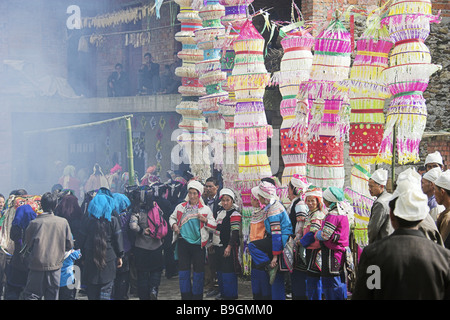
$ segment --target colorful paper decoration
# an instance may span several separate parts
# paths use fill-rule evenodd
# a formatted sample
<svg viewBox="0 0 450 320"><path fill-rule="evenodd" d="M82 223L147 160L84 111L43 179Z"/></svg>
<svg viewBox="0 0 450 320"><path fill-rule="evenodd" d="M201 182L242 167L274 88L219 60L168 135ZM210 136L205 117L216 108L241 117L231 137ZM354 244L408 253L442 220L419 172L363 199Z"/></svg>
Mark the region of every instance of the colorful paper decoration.
<svg viewBox="0 0 450 320"><path fill-rule="evenodd" d="M224 15L225 9L217 0L207 0L205 5L199 10L199 15L202 20L202 27L194 32L196 41L199 48L203 50L204 55L202 61L196 63L196 70L199 75L199 82L206 88L206 95L199 98L199 106L207 120L210 129L223 129L224 125L223 121L218 112L218 104L220 101L228 98L227 92L222 89L222 82L226 80L226 73L221 70L221 64L220 57L221 49L214 40L224 35L225 30L220 21L220 17Z"/></svg>
<svg viewBox="0 0 450 320"><path fill-rule="evenodd" d="M210 140L206 132L208 126L198 104L199 97L206 95L206 90L200 83L195 68L196 63L203 60L203 51L198 48L194 38L194 31L202 28L202 22L197 12L191 8L192 0L174 0L180 7L180 12L177 17L181 24L181 31L175 35L175 39L182 43L182 51L178 52L178 56L182 61L182 66L175 69L175 74L182 78L182 85L178 90L182 97L182 101L176 108L176 112L183 115L178 127L185 130L178 138L178 143L183 146L183 150L186 152L189 159L191 172L202 180L206 180L211 174L209 164L209 157L205 157L203 150Z"/></svg>
<svg viewBox="0 0 450 320"><path fill-rule="evenodd" d="M360 165L371 164L375 163L384 130L385 117L383 111L386 98L390 97L390 93L381 75L384 70L388 67L388 55L393 45L386 26L381 26L381 17L372 15L367 22L367 28L356 42L357 52L350 73L350 79L340 82L349 93L351 111L350 120L349 145L350 145L349 155L352 162Z"/></svg>
<svg viewBox="0 0 450 320"><path fill-rule="evenodd" d="M221 17L221 23L227 31L222 36L218 37L217 41L222 49L221 56L221 70L226 73L228 79L232 72L236 55L233 46L233 41L238 37L239 32L247 18L247 10L248 6L254 0L220 0L219 3L223 5L225 9L225 15ZM228 94L227 99L221 100L218 104L219 108L219 112L225 123L225 129L223 133L224 138L224 168L222 172L223 184L228 187L235 188L235 182L238 178L239 169L237 155L237 146L234 138L229 134L228 130L234 126L234 120L236 104L235 93L228 85L227 80L222 83L222 87Z"/></svg>
<svg viewBox="0 0 450 320"><path fill-rule="evenodd" d="M307 137L304 131L300 134L294 136L289 134L291 128L296 120L295 111L297 103L297 95L301 83L309 79L312 66L313 55L311 49L314 43L314 38L302 27L297 27L285 34L281 42L284 52L280 66L280 71L275 72L271 80L271 85L278 85L282 96L282 100L280 106L280 113L283 119L280 130L280 135L281 153L284 164L284 168L281 182L283 190L281 200L287 205L290 201L287 196L287 187L293 175L298 174L302 176L306 176ZM302 119L304 128L309 124L305 117Z"/></svg>
<svg viewBox="0 0 450 320"><path fill-rule="evenodd" d="M334 86L335 83L348 78L350 65L351 43L351 35L345 28L340 20L335 18L326 28L320 32L315 41L312 68L309 80L301 84L297 98L300 102L296 109L296 118L305 118L305 108L304 99L308 100L309 109L307 109L309 119L308 130L307 179L314 186L324 188L331 186L343 187L345 175L344 167L343 148L344 139L348 136L349 122L349 109L348 96ZM298 134L302 129L303 121L299 121L294 125L291 133Z"/></svg>
<svg viewBox="0 0 450 320"><path fill-rule="evenodd" d="M265 41L255 28L251 20L247 20L244 24L237 39L234 42L234 49L236 53L235 64L231 75L228 79L228 85L235 91L236 99L236 108L234 120L234 127L230 129L230 134L236 139L239 156L239 178L242 182L243 189L250 189L258 183L261 178L271 176L271 171L267 153L267 138L272 137L272 127L267 122L263 101L265 88L269 83L270 77L265 67L264 62L263 50ZM246 202L243 198L244 205L250 203L248 198Z"/></svg>
<svg viewBox="0 0 450 320"><path fill-rule="evenodd" d="M351 171L351 188L356 191L366 196L370 195L368 189L368 180L370 176L370 164L375 163L383 135L385 119L383 112L386 98L390 97L390 93L381 75L388 66L388 55L393 45L386 26L380 25L381 19L379 15L371 14L367 21L367 27L356 43L357 51L350 73L350 78L337 83L334 85L348 93L351 108L349 138L349 152L350 160L354 165Z"/></svg>
<svg viewBox="0 0 450 320"><path fill-rule="evenodd" d="M350 199L350 204L352 205L354 213L354 226L353 233L355 240L357 244L361 249L368 245L368 236L367 227L369 222L371 210L374 200L372 197L369 197L355 191L350 188L345 188L344 191L346 198Z"/></svg>
<svg viewBox="0 0 450 320"><path fill-rule="evenodd" d="M248 247L250 221L253 210L251 203L251 188L257 185L262 177L268 177L272 175L267 152L267 139L272 136L272 128L267 122L263 101L265 87L269 84L270 76L265 68L263 52L265 41L255 28L252 22L249 18L243 24L238 37L234 40L233 45L235 56L232 73L228 78L228 87L235 92L236 106L234 118L234 126L227 131L235 139L238 152L238 178L235 185L241 196L243 204L242 214L243 218L243 254L244 274L249 275L251 268Z"/></svg>
<svg viewBox="0 0 450 320"><path fill-rule="evenodd" d="M385 129L379 155L376 159L381 162L392 163L392 156L393 139L396 139L399 164L414 163L420 161L419 154L419 145L426 125L427 111L425 100L422 96L428 85L429 77L442 66L431 64L431 56L429 50L424 42L429 35L431 22L437 22L436 17L431 14L431 0L414 1L394 0L390 6L387 17L382 19L382 23L388 26L391 39L396 43L389 57L390 66L384 70L383 75L393 97L388 109ZM394 126L397 130L394 138Z"/></svg>
<svg viewBox="0 0 450 320"><path fill-rule="evenodd" d="M222 171L223 167L223 131L225 127L224 121L219 112L219 102L228 99L228 93L222 89L222 82L226 80L226 73L221 70L221 63L220 58L221 48L215 39L224 35L225 29L220 22L220 17L224 15L225 9L217 0L206 0L205 5L200 8L199 15L202 20L202 28L195 31L195 39L199 48L203 50L204 56L202 61L196 63L196 70L199 75L199 82L206 88L206 95L199 98L199 106L207 120L208 126L208 133L211 138L209 145L209 151L214 156L212 159L213 165L216 170Z"/></svg>

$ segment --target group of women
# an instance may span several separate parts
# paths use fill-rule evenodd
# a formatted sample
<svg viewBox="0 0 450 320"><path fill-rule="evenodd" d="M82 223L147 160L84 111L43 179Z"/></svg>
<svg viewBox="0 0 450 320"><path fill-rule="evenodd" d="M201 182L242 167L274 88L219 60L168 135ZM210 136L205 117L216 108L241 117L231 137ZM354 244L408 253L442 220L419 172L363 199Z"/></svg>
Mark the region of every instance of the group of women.
<svg viewBox="0 0 450 320"><path fill-rule="evenodd" d="M347 299L347 290L345 268L348 254L350 226L353 218L353 210L345 200L343 190L335 187L330 187L323 191L319 188L311 188L304 177L295 175L289 184L288 191L291 202L287 210L277 195L277 186L271 178L265 178L251 190L251 202L254 209L251 220L248 249L252 260L251 282L254 299L285 299L284 274L278 271L289 265L289 255L286 251L288 243L293 249L293 262L289 266L293 299ZM209 245L210 234L214 234L212 243L220 248L217 276L222 299L236 299L238 295L237 276L240 272L239 251L240 244L239 237L242 221L242 217L236 204L236 195L231 189L223 188L219 195L222 207L215 220L211 210L202 201L203 186L200 182L193 180L188 183L188 196L185 202L179 204L170 217L169 224L173 231L178 254L180 291L182 299L202 299L204 275L205 247Z"/></svg>
<svg viewBox="0 0 450 320"><path fill-rule="evenodd" d="M216 259L218 285L221 299L238 299L238 275L242 272L240 259L242 216L240 212L238 194L228 188L221 188L219 196L221 206L215 217L203 200L204 185L200 181L192 180L187 183L187 197L175 207L169 218L169 227L173 232L172 237L157 240L149 232L149 219L146 211L134 212L130 207L130 201L125 194L113 193L101 187L87 205L88 216L81 225L75 225L71 220L76 249L81 249L83 263L82 282L86 284L88 299L121 299L127 296L130 255L136 268L138 295L140 299L157 299L162 270L164 269L163 246L164 241L171 241L175 247L174 254L178 264L179 285L182 300L203 299L203 289L205 274L205 263L208 246L214 246L217 254L208 258ZM251 282L254 299L267 299L276 300L285 299L285 273L279 270L289 270L293 299L347 299L347 290L345 273L350 227L352 220L352 209L345 200L342 188L329 187L325 190L310 187L305 178L295 174L288 185L290 204L287 209L279 199L275 182L269 178L262 179L259 184L251 190L251 203L254 209L251 218L248 248L251 259ZM60 207L68 200L64 197Z"/></svg>
<svg viewBox="0 0 450 320"><path fill-rule="evenodd" d="M173 239L176 244L175 252L178 258L179 279L181 298L188 300L192 299L197 300L203 299L203 288L204 282L206 245L214 245L218 250L218 254L214 255L218 268L217 273L220 295L222 299L238 299L238 276L240 269L238 255L240 243L239 239L241 227L242 217L237 209L235 193L230 189L224 188L220 191L219 196L221 203L221 209L214 218L212 211L203 201L202 196L204 188L200 182L193 180L187 185L188 191L187 201L179 204L169 218L169 224L174 232ZM210 240L210 232L212 236L212 244Z"/></svg>

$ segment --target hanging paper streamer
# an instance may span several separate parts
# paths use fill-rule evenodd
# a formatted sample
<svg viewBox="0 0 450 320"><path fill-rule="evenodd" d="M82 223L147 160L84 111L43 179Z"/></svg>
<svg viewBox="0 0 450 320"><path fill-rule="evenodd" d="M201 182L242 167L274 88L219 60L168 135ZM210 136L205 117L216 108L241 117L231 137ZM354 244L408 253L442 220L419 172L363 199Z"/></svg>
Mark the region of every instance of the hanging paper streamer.
<svg viewBox="0 0 450 320"><path fill-rule="evenodd" d="M381 19L379 15L372 14L367 20L367 27L356 43L357 51L350 73L350 78L336 83L336 87L348 93L351 108L349 138L349 153L350 159L354 166L351 171L351 188L364 195L369 196L367 183L370 176L370 164L375 163L383 135L385 119L383 111L386 98L390 96L389 91L381 76L382 72L388 67L388 55L393 45L386 26L381 26Z"/></svg>
<svg viewBox="0 0 450 320"><path fill-rule="evenodd" d="M374 201L372 197L369 197L355 191L350 188L345 188L344 191L346 198L349 199L351 205L352 205L354 213L354 226L353 233L356 242L358 246L362 249L368 245L368 235L367 228L369 221L372 206Z"/></svg>
<svg viewBox="0 0 450 320"><path fill-rule="evenodd" d="M221 23L227 31L216 39L218 45L222 50L220 56L221 66L221 70L226 73L227 79L232 73L235 60L235 54L233 46L233 41L238 37L239 32L247 18L247 7L254 0L220 0L219 3L223 5L225 9L225 14L221 18ZM222 175L224 186L235 187L235 181L238 180L238 174L239 170L237 158L237 146L234 138L229 134L228 130L234 126L234 120L236 104L235 93L228 85L228 79L222 83L223 90L227 91L227 99L219 100L219 112L225 123L225 129L223 133L225 140L224 151L225 155L224 168Z"/></svg>
<svg viewBox="0 0 450 320"><path fill-rule="evenodd" d="M393 45L386 26L381 26L381 17L372 15L370 20L368 19L366 29L356 43L357 47L357 52L350 73L350 79L339 82L336 86L348 91L350 102L351 112L350 121L349 144L350 146L349 155L352 162L362 165L375 163L383 134L385 119L383 111L386 98L390 97L390 93L381 75L384 70L388 67L388 55Z"/></svg>
<svg viewBox="0 0 450 320"><path fill-rule="evenodd" d="M135 23L144 19L152 16L155 14L155 10L156 4L154 5L149 4L141 6L129 8L122 10L110 13L100 15L93 17L87 17L81 19L82 23L82 28L106 28L108 27L131 23ZM157 0L160 1L162 5L162 0Z"/></svg>
<svg viewBox="0 0 450 320"><path fill-rule="evenodd" d="M399 164L414 163L420 161L419 154L419 145L425 128L427 117L427 110L423 93L428 85L429 77L442 67L431 63L431 56L429 50L425 44L425 41L429 35L431 22L437 22L436 17L431 14L431 0L415 1L404 1L394 0L390 6L388 15L382 19L382 23L388 26L391 39L396 43L389 57L389 67L384 70L383 75L393 97L388 109L385 129L380 149L380 153L377 158L378 162L392 163L392 156L393 139L396 139ZM396 137L393 136L394 127L396 127Z"/></svg>
<svg viewBox="0 0 450 320"><path fill-rule="evenodd" d="M206 88L206 95L199 98L199 106L207 120L210 129L223 129L224 125L223 121L218 112L218 103L222 100L227 99L228 95L222 88L222 82L226 80L226 73L221 70L221 66L220 57L221 49L214 40L219 37L225 35L225 29L220 22L220 17L224 15L225 9L217 0L207 0L205 5L199 10L199 15L202 20L202 27L194 32L196 41L199 48L204 52L203 61L197 62L196 66L196 70L199 75L199 82Z"/></svg>
<svg viewBox="0 0 450 320"><path fill-rule="evenodd" d="M232 74L228 79L228 84L235 92L237 102L236 107L234 123L234 128L230 129L230 134L236 138L239 155L239 177L246 189L250 189L257 184L261 178L271 176L271 171L267 154L267 138L272 137L272 127L267 122L263 101L265 88L269 83L269 75L265 67L263 53L265 39L258 32L252 24L251 20L247 20L244 24L237 39L234 42L234 49L236 53L235 63Z"/></svg>
<svg viewBox="0 0 450 320"><path fill-rule="evenodd" d="M296 121L291 129L290 134L295 136L302 132L307 132L308 136L307 173L307 179L314 186L324 188L331 186L343 187L345 175L344 169L343 144L348 135L350 110L347 95L333 85L337 82L348 78L350 66L351 42L351 35L345 28L340 20L335 18L326 28L320 32L315 41L312 68L309 80L301 84L297 98L299 102L296 109ZM309 120L307 130L305 126L305 116ZM305 108L304 99L307 99L309 108Z"/></svg>
<svg viewBox="0 0 450 320"><path fill-rule="evenodd" d="M203 50L204 56L202 61L196 63L196 70L199 76L199 81L206 90L206 95L199 98L199 106L207 120L208 126L208 133L211 138L209 146L210 150L214 156L213 163L215 170L223 171L223 131L225 127L223 118L219 115L219 102L228 98L228 93L222 89L222 82L226 80L226 73L221 70L221 65L220 58L221 48L215 40L225 34L225 29L220 22L220 17L224 15L225 9L217 0L206 0L205 5L200 8L199 15L202 20L202 27L194 32L196 41L199 48Z"/></svg>
<svg viewBox="0 0 450 320"><path fill-rule="evenodd" d="M236 189L240 191L243 203L243 213L247 215L247 220L252 214L250 190L259 183L260 179L272 175L267 152L267 139L272 136L272 128L267 122L263 101L265 87L269 84L270 76L265 67L263 53L265 40L255 28L251 20L245 20L238 37L232 42L235 53L234 66L231 74L228 78L228 87L235 92L236 105L233 128L229 129L229 135L235 139L238 152L238 178L236 182ZM244 253L248 258L248 252L247 248L249 229L243 230ZM251 266L247 265L244 269L249 270ZM251 260L243 258L244 262Z"/></svg>
<svg viewBox="0 0 450 320"><path fill-rule="evenodd" d="M306 172L307 142L307 138L304 131L300 134L293 136L288 134L296 119L295 112L297 101L297 95L301 83L309 79L311 70L313 57L311 49L314 43L314 38L302 27L297 27L297 23L293 23L292 30L286 33L280 32L284 36L281 42L284 52L280 66L280 71L275 72L271 80L271 85L279 85L280 92L282 96L282 100L280 106L280 113L283 119L280 130L280 137L281 151L284 167L281 184L284 191L281 198L283 203L287 204L291 201L288 198L287 187L293 175L298 174L305 176ZM305 116L303 126L306 129L308 120Z"/></svg>
<svg viewBox="0 0 450 320"><path fill-rule="evenodd" d="M202 28L202 23L197 11L193 10L191 6L193 0L174 0L180 7L180 12L177 17L181 24L181 31L174 36L176 40L182 43L182 51L178 52L178 56L182 61L182 66L175 69L175 74L182 78L182 85L178 90L182 97L182 101L176 108L176 112L183 115L178 127L185 130L178 138L178 142L183 148L189 158L190 168L193 175L204 181L211 175L209 164L209 158L204 156L204 148L209 143L210 139L206 132L208 126L203 115L201 110L198 105L198 101L200 97L206 94L206 90L200 83L195 68L196 63L203 60L203 51L198 48L194 38L194 31Z"/></svg>

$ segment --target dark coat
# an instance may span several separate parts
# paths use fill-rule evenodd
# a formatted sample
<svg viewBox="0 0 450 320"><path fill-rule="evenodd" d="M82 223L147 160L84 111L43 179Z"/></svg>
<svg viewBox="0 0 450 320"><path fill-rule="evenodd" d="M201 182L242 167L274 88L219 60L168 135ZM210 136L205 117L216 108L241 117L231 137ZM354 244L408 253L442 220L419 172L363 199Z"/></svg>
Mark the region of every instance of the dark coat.
<svg viewBox="0 0 450 320"><path fill-rule="evenodd" d="M123 236L121 232L121 227L119 221L115 215L113 215L108 223L106 240L107 244L106 251L106 267L101 270L98 269L93 260L94 258L94 236L96 232L96 218L92 217L87 218L80 231L79 243L83 257L84 268L83 270L86 274L85 280L90 284L105 284L114 280L115 278L117 266L117 258L122 258L124 253L123 242Z"/></svg>
<svg viewBox="0 0 450 320"><path fill-rule="evenodd" d="M352 298L356 300L361 299L365 300L378 299L399 300L403 299L412 300L450 299L450 251L426 238L421 230L399 229L389 236L378 241L364 248L360 258L355 287ZM379 289L373 287L375 283L379 283ZM378 273L380 281L375 281Z"/></svg>

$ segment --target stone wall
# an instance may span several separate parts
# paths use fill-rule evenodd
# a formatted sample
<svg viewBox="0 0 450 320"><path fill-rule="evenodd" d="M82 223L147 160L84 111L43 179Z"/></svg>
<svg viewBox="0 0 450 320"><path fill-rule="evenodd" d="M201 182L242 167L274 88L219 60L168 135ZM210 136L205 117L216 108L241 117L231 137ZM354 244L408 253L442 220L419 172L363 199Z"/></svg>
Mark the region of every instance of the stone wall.
<svg viewBox="0 0 450 320"><path fill-rule="evenodd" d="M432 56L432 62L442 66L442 69L431 76L428 88L424 93L424 97L427 101L428 115L426 131L437 131L444 130L449 131L450 125L450 45L450 16L442 18L441 24L431 24L431 33L426 42ZM448 2L446 7L450 6Z"/></svg>

